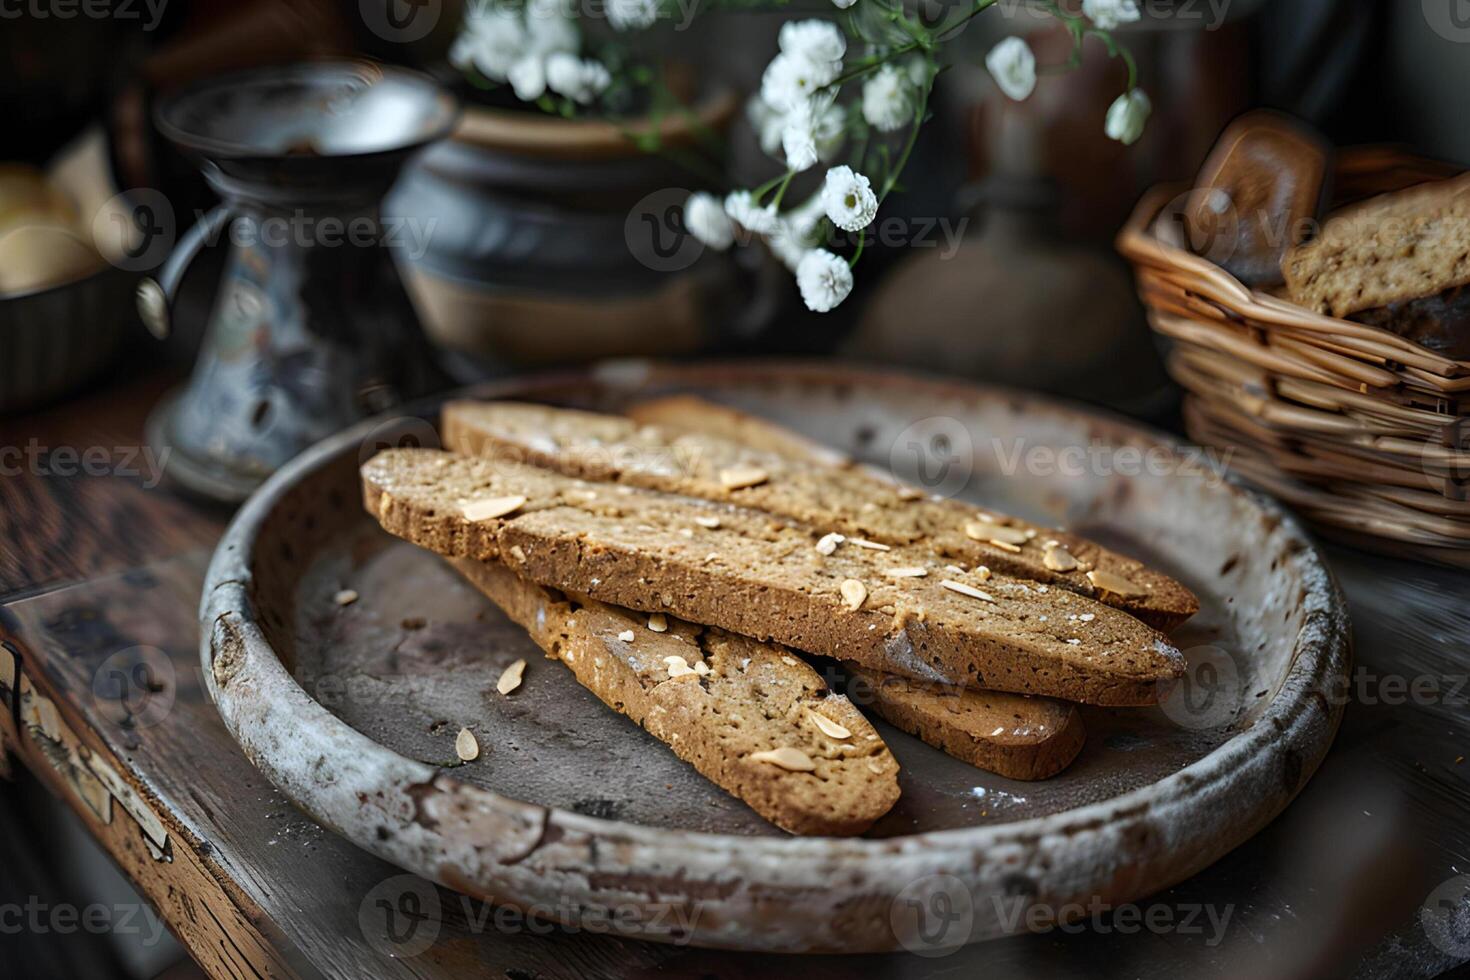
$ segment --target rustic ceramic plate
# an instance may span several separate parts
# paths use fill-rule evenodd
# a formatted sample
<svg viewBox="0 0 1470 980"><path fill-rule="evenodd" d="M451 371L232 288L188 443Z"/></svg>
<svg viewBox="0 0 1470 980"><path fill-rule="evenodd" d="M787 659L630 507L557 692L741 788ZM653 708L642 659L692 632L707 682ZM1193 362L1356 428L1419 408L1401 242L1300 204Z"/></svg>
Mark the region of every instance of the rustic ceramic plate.
<svg viewBox="0 0 1470 980"><path fill-rule="evenodd" d="M322 443L281 471L242 508L213 559L202 602L204 674L226 724L255 764L307 813L375 854L451 888L573 922L597 922L636 936L742 949L852 951L931 949L996 936L1075 908L1132 901L1196 873L1264 826L1294 797L1323 758L1337 725L1350 652L1345 605L1320 557L1292 519L1157 435L1068 406L1002 391L822 365L657 366L629 362L583 374L500 383L478 393L612 409L635 398L688 390L768 416L941 491L1092 535L1156 563L1193 587L1203 611L1175 635L1190 662L1189 677L1160 709L1087 711L1088 744L1074 766L1051 780L1025 784L982 773L879 724L902 768L902 801L863 839L795 839L776 831L579 686L436 557L386 535L361 511L358 464L388 443L433 443L432 415L367 424ZM523 656L529 663L522 689L505 698L493 690L502 667ZM454 737L468 725L484 748L477 762L457 765Z"/></svg>

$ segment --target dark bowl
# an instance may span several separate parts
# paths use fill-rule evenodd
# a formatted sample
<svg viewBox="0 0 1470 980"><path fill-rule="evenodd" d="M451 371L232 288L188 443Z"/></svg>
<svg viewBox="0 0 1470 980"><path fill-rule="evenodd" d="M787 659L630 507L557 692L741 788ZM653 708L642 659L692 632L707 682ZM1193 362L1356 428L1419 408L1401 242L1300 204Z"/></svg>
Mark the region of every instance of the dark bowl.
<svg viewBox="0 0 1470 980"><path fill-rule="evenodd" d="M10 414L33 408L76 391L101 373L118 355L125 341L139 330L132 297L137 275L109 266L81 279L23 293L0 297L0 414Z"/></svg>

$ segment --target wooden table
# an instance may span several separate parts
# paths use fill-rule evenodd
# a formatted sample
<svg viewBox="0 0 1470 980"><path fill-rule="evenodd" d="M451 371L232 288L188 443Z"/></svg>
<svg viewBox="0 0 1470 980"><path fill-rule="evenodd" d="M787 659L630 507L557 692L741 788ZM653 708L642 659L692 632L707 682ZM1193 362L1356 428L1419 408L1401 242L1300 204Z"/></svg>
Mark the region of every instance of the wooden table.
<svg viewBox="0 0 1470 980"><path fill-rule="evenodd" d="M205 563L229 513L148 485L155 475L139 450L143 418L165 383L155 378L1 426L0 466L0 769L17 759L76 811L206 971L218 977L634 977L852 976L1094 976L1185 977L1434 976L1470 957L1470 853L1470 576L1331 548L1328 553L1353 605L1358 664L1342 729L1329 759L1290 809L1255 839L1197 877L1130 910L1080 910L1080 923L936 956L779 958L653 945L531 921L437 890L440 914L420 923L435 940L414 957L384 938L384 917L417 883L303 817L255 771L225 732L202 689L197 663L196 606Z"/></svg>

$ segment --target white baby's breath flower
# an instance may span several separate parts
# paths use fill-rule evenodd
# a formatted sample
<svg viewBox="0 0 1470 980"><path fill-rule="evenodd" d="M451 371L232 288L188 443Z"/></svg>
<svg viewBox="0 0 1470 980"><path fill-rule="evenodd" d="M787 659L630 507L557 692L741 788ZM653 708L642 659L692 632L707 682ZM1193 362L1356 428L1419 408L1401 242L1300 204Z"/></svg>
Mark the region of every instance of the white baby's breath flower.
<svg viewBox="0 0 1470 980"><path fill-rule="evenodd" d="M545 66L546 84L549 89L575 102L586 104L591 103L612 82L608 70L599 62L589 59L582 59L565 52L555 52L547 58Z"/></svg>
<svg viewBox="0 0 1470 980"><path fill-rule="evenodd" d="M815 165L819 159L833 156L840 149L844 134L844 113L835 104L835 93L824 93L800 104L784 115L781 140L786 165L792 170L802 172Z"/></svg>
<svg viewBox="0 0 1470 980"><path fill-rule="evenodd" d="M1001 90L1011 99L1019 101L1026 99L1034 90L1037 78L1034 54L1025 41L1018 37L1013 36L1005 39L992 48L986 58L987 68Z"/></svg>
<svg viewBox="0 0 1470 980"><path fill-rule="evenodd" d="M807 307L814 312L828 312L845 300L853 288L853 277L850 267L845 260L825 249L813 249L802 258L797 268L796 276L801 295Z"/></svg>
<svg viewBox="0 0 1470 980"><path fill-rule="evenodd" d="M856 2L856 0L831 0L836 8L845 10L853 6Z"/></svg>
<svg viewBox="0 0 1470 980"><path fill-rule="evenodd" d="M818 230L825 215L822 193L818 191L802 204L781 216L778 230L767 237L767 243L778 259L794 274L804 258L820 241Z"/></svg>
<svg viewBox="0 0 1470 980"><path fill-rule="evenodd" d="M683 219L686 229L698 240L706 246L722 251L730 247L734 239L734 228L720 201L710 194L696 191L687 199L683 212Z"/></svg>
<svg viewBox="0 0 1470 980"><path fill-rule="evenodd" d="M526 14L527 54L538 54L544 57L557 52L576 54L581 48L580 31L576 21L570 17L562 15L552 8L539 12L533 7L528 7Z"/></svg>
<svg viewBox="0 0 1470 980"><path fill-rule="evenodd" d="M507 78L516 96L523 101L534 101L542 96L546 89L545 60L539 53L525 56L511 66L507 74Z"/></svg>
<svg viewBox="0 0 1470 980"><path fill-rule="evenodd" d="M930 63L925 57L915 55L908 58L904 65L904 72L911 83L917 88L922 88L929 83L932 69Z"/></svg>
<svg viewBox="0 0 1470 980"><path fill-rule="evenodd" d="M775 205L758 206L750 191L735 191L725 197L724 209L728 217L737 224L753 233L762 234L770 234L775 232L780 224Z"/></svg>
<svg viewBox="0 0 1470 980"><path fill-rule="evenodd" d="M808 104L799 107L786 116L782 134L782 148L787 168L800 173L810 168L818 162L819 157L811 112Z"/></svg>
<svg viewBox="0 0 1470 980"><path fill-rule="evenodd" d="M1142 134L1151 111L1151 101L1143 90L1135 88L1117 98L1109 108L1105 123L1105 132L1108 137L1121 142L1125 145L1130 145L1138 140Z"/></svg>
<svg viewBox="0 0 1470 980"><path fill-rule="evenodd" d="M846 138L846 115L842 107L835 104L835 93L832 98L826 99L823 105L815 114L814 132L817 150L821 161L829 163L840 154Z"/></svg>
<svg viewBox="0 0 1470 980"><path fill-rule="evenodd" d="M834 224L846 231L859 231L870 225L877 213L878 202L867 177L846 166L840 166L828 170L822 192L823 202L826 215Z"/></svg>
<svg viewBox="0 0 1470 980"><path fill-rule="evenodd" d="M607 0L606 9L608 20L617 31L637 30L649 27L657 20L658 12L657 0Z"/></svg>
<svg viewBox="0 0 1470 980"><path fill-rule="evenodd" d="M886 64L864 84L862 94L862 111L867 122L880 131L891 132L901 128L910 121L914 111L914 93L912 85L904 73L890 64Z"/></svg>
<svg viewBox="0 0 1470 980"><path fill-rule="evenodd" d="M747 117L764 153L773 156L780 150L785 123L785 114L771 107L759 94L751 96L746 105Z"/></svg>
<svg viewBox="0 0 1470 980"><path fill-rule="evenodd" d="M462 65L471 65L483 75L496 81L505 81L510 67L524 55L526 34L518 13L498 6L473 6L466 11L461 34L450 57Z"/></svg>
<svg viewBox="0 0 1470 980"><path fill-rule="evenodd" d="M1097 27L1102 30L1112 30L1121 24L1135 22L1140 19L1140 12L1134 0L1083 0L1082 5L1083 14Z"/></svg>
<svg viewBox="0 0 1470 980"><path fill-rule="evenodd" d="M811 250L791 228L784 221L774 234L767 236L766 243L776 258L794 275L801 262Z"/></svg>
<svg viewBox="0 0 1470 980"><path fill-rule="evenodd" d="M820 89L834 80L840 71L840 62L817 62L805 57L784 53L779 54L769 63L762 76L761 95L767 104L778 111L787 112L811 97Z"/></svg>
<svg viewBox="0 0 1470 980"><path fill-rule="evenodd" d="M780 52L819 63L840 63L846 54L846 38L840 29L832 22L816 19L788 22L781 27L778 40Z"/></svg>

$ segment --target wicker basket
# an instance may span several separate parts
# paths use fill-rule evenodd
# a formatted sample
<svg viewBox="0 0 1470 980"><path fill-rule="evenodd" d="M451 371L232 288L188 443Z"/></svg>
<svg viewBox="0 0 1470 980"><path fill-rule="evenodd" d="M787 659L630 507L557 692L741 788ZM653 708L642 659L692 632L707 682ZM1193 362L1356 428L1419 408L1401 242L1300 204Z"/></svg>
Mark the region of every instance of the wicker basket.
<svg viewBox="0 0 1470 980"><path fill-rule="evenodd" d="M1155 331L1169 340L1168 367L1187 392L1184 421L1193 440L1230 452L1229 468L1288 502L1327 533L1381 551L1470 568L1470 362L1453 360L1376 327L1313 313L1271 293L1248 288L1223 269L1186 248L1175 217L1187 187L1159 187L1145 196L1119 235L1118 248L1135 266L1139 291ZM1458 169L1382 148L1349 150L1339 155L1333 206L1459 173Z"/></svg>

